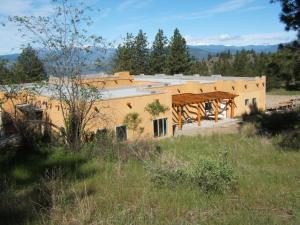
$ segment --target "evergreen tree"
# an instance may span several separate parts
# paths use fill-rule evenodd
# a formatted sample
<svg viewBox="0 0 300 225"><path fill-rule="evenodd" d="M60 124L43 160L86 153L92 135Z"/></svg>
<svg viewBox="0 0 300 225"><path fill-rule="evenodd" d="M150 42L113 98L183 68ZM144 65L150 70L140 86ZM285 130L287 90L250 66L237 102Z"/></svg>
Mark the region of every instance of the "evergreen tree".
<svg viewBox="0 0 300 225"><path fill-rule="evenodd" d="M235 58L233 63L234 73L235 76L250 76L247 72L248 56L248 55L247 51L243 50L241 51L236 53Z"/></svg>
<svg viewBox="0 0 300 225"><path fill-rule="evenodd" d="M188 74L195 74L204 75L204 76L209 74L208 66L207 65L206 61L193 61L191 64L189 71L188 69Z"/></svg>
<svg viewBox="0 0 300 225"><path fill-rule="evenodd" d="M185 40L181 35L178 29L176 28L170 42L169 47L169 52L167 61L168 63L168 73L171 74L175 74L182 73L187 72L190 66L190 58L186 44Z"/></svg>
<svg viewBox="0 0 300 225"><path fill-rule="evenodd" d="M132 34L128 33L127 33L126 37L124 40L123 44L118 45L118 47L115 56L113 60L113 72L124 71L128 71L131 73L133 73L133 64L134 44L134 38Z"/></svg>
<svg viewBox="0 0 300 225"><path fill-rule="evenodd" d="M145 33L144 34L142 30L140 30L138 34L135 38L133 52L133 74L137 75L138 74L144 74L148 73L149 63L149 53L147 47L148 46L147 37Z"/></svg>
<svg viewBox="0 0 300 225"><path fill-rule="evenodd" d="M156 34L155 39L152 46L152 49L150 57L150 71L152 74L159 73L164 73L166 70L167 50L167 43L168 41L166 36L164 36L163 30L159 29L158 33Z"/></svg>
<svg viewBox="0 0 300 225"><path fill-rule="evenodd" d="M7 61L3 60L0 59L0 84L7 84L12 77L9 70L7 66Z"/></svg>
<svg viewBox="0 0 300 225"><path fill-rule="evenodd" d="M12 71L14 77L13 82L16 83L27 83L40 81L46 79L46 72L45 72L43 63L39 58L36 51L29 45L27 47L23 49L21 54L18 56L17 61L13 66Z"/></svg>
<svg viewBox="0 0 300 225"><path fill-rule="evenodd" d="M271 0L271 2L281 2L282 12L280 16L281 21L286 24L286 30L294 30L298 32L298 38L300 38L300 1L298 0Z"/></svg>

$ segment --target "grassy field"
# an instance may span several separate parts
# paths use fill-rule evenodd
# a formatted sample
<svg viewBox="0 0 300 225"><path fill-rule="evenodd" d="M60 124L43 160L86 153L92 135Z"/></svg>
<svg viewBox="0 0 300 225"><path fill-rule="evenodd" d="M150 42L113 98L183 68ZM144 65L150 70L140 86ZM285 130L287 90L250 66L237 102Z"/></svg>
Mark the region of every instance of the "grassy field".
<svg viewBox="0 0 300 225"><path fill-rule="evenodd" d="M4 224L140 224L270 224L300 224L300 153L293 151L282 151L273 144L271 140L259 137L247 138L239 134L224 134L202 137L184 137L167 139L157 143L160 147L161 153L158 160L172 164L183 162L188 165L202 158L218 159L226 153L228 162L232 167L237 179L236 189L220 193L205 193L198 187L182 183L171 187L153 185L151 173L148 168L152 160L142 161L131 159L126 162L85 154L78 154L67 153L61 149L48 150L41 153L29 156L24 155L18 156L7 155L0 158L1 189L0 196L0 221Z"/></svg>
<svg viewBox="0 0 300 225"><path fill-rule="evenodd" d="M272 95L286 95L291 96L296 95L300 95L300 91L298 90L288 90L281 88L279 89L274 89L268 92L267 93L267 94Z"/></svg>

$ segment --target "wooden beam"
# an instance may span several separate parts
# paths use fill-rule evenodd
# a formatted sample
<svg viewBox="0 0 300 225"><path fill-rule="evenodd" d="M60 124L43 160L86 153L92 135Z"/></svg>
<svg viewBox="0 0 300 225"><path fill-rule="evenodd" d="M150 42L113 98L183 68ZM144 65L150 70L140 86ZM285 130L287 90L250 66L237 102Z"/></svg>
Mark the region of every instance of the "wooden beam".
<svg viewBox="0 0 300 225"><path fill-rule="evenodd" d="M216 124L218 121L219 107L219 101L218 100L214 101L216 102L215 107L215 111L214 109L215 114L214 117L215 115L215 120Z"/></svg>
<svg viewBox="0 0 300 225"><path fill-rule="evenodd" d="M234 109L235 106L234 99L231 99L230 101L231 111L230 118L233 118L234 116L234 112L235 114Z"/></svg>
<svg viewBox="0 0 300 225"><path fill-rule="evenodd" d="M226 118L230 117L230 112L229 108L230 104L230 100L226 100L226 106L225 104L226 110Z"/></svg>
<svg viewBox="0 0 300 225"><path fill-rule="evenodd" d="M172 104L177 107L182 106L193 104L198 104L203 103L209 101L213 101L218 100L219 102L222 100L229 99L227 100L237 97L237 95L231 93L218 91L214 91L216 92L203 93L199 94L188 93L178 94L172 96Z"/></svg>
<svg viewBox="0 0 300 225"><path fill-rule="evenodd" d="M201 124L201 109L199 104L197 107L197 112L198 126L202 125Z"/></svg>
<svg viewBox="0 0 300 225"><path fill-rule="evenodd" d="M177 108L178 114L178 129L181 130L182 130L182 107L181 106Z"/></svg>

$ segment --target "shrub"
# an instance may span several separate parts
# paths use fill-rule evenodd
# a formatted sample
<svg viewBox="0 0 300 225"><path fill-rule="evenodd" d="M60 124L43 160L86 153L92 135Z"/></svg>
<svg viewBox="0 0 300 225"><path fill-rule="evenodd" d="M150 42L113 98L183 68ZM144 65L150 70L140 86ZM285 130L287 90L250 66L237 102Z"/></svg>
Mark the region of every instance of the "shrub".
<svg viewBox="0 0 300 225"><path fill-rule="evenodd" d="M96 140L92 143L88 143L84 146L85 152L89 152L90 154L95 155L94 154L103 156L107 160L119 160L123 162L127 161L131 158L143 161L150 159L160 154L160 147L154 142L150 140L142 139L138 139L134 141L128 142L120 142L116 140L114 133L108 131L106 135L102 136L96 136Z"/></svg>
<svg viewBox="0 0 300 225"><path fill-rule="evenodd" d="M242 126L240 131L241 133L244 137L252 137L258 134L257 124L255 123L246 123L243 125Z"/></svg>
<svg viewBox="0 0 300 225"><path fill-rule="evenodd" d="M141 123L142 119L141 119L139 114L135 112L131 113L128 113L125 117L123 122L124 126L125 124L129 130L137 131L138 128L140 123Z"/></svg>
<svg viewBox="0 0 300 225"><path fill-rule="evenodd" d="M180 184L199 187L203 191L207 193L210 192L216 192L221 193L225 191L233 188L236 182L236 178L234 174L233 169L229 166L227 162L223 161L217 161L205 159L201 159L195 163L190 166L182 165L171 167L167 165L157 165L150 167L150 171L152 175L152 180L156 185L160 185L173 187Z"/></svg>
<svg viewBox="0 0 300 225"><path fill-rule="evenodd" d="M186 173L186 165L184 162L180 161L172 154L170 154L162 153L160 156L160 160L157 162L150 162L147 164L148 168L150 171L152 176L151 178L152 182L156 184L156 185L165 186L169 186L173 187L177 185L178 184L182 184L188 182L188 177Z"/></svg>
<svg viewBox="0 0 300 225"><path fill-rule="evenodd" d="M295 129L295 125L300 123L300 113L297 111L291 111L293 112L279 113L274 113L270 115L264 115L261 120L262 121L259 121L262 128L263 129L268 131L272 133L277 133L292 129Z"/></svg>
<svg viewBox="0 0 300 225"><path fill-rule="evenodd" d="M278 144L282 147L286 149L297 150L295 151L300 151L300 129L296 129L285 133L286 134L283 134L281 139Z"/></svg>
<svg viewBox="0 0 300 225"><path fill-rule="evenodd" d="M227 189L231 187L235 182L235 177L232 168L226 163L222 163L212 160L203 159L195 163L195 164L190 172L191 181L199 186L203 191L208 192L222 192Z"/></svg>
<svg viewBox="0 0 300 225"><path fill-rule="evenodd" d="M153 118L159 116L160 113L164 113L170 109L166 106L162 104L158 101L153 101L155 102L149 103L147 106L146 104L145 111L147 111Z"/></svg>
<svg viewBox="0 0 300 225"><path fill-rule="evenodd" d="M178 167L173 168L165 166L159 165L155 165L157 166L150 167L151 175L152 175L151 180L155 185L163 186L174 187L178 184L189 182L188 179L185 168L176 168Z"/></svg>

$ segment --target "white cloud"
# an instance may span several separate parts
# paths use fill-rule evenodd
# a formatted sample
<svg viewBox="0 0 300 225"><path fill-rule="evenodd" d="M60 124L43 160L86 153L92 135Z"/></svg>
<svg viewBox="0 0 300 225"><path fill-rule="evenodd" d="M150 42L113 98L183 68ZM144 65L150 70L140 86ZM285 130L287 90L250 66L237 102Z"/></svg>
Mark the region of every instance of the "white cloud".
<svg viewBox="0 0 300 225"><path fill-rule="evenodd" d="M102 10L100 10L100 16L101 18L105 18L109 16L112 10L111 8L106 8Z"/></svg>
<svg viewBox="0 0 300 225"><path fill-rule="evenodd" d="M0 46L0 55L5 54L9 54L19 52L22 44L25 44L29 41L21 37L21 33L18 32L18 28L15 23L8 22L7 17L16 15L21 16L49 16L53 11L53 4L48 0L4 0L3 2L1 0L0 9L0 24L4 23L7 25L4 27L0 26L0 35L1 39Z"/></svg>
<svg viewBox="0 0 300 225"><path fill-rule="evenodd" d="M232 12L237 11L244 11L248 10L251 11L260 10L263 8L260 6L251 6L251 3L255 2L254 1L254 0L227 0L226 2L219 4L216 5L209 9L195 12L179 14L176 14L171 16L167 16L159 18L150 19L149 21L160 21L181 20L191 20L205 18L214 16L220 14Z"/></svg>
<svg viewBox="0 0 300 225"><path fill-rule="evenodd" d="M217 36L197 38L189 36L186 36L187 43L190 45L232 45L236 46L255 45L270 45L289 42L295 39L296 35L292 32L289 33L285 32L280 32L278 33L274 33L256 34L236 35L222 34Z"/></svg>
<svg viewBox="0 0 300 225"><path fill-rule="evenodd" d="M265 6L253 6L240 10L243 12L255 11L262 10L268 8Z"/></svg>
<svg viewBox="0 0 300 225"><path fill-rule="evenodd" d="M29 11L31 7L32 1L28 0L17 0L13 1L7 1L1 2L0 7L0 14L3 15L16 15L25 14L23 13Z"/></svg>
<svg viewBox="0 0 300 225"><path fill-rule="evenodd" d="M1 2L0 7L0 15L3 17L7 16L22 15L45 16L51 14L53 7L51 3L51 1L39 0L16 0L12 1L6 0L3 2Z"/></svg>
<svg viewBox="0 0 300 225"><path fill-rule="evenodd" d="M206 11L205 13L208 14L214 14L228 12L234 11L240 9L249 4L253 2L253 0L232 0L225 2L215 6L214 8Z"/></svg>
<svg viewBox="0 0 300 225"><path fill-rule="evenodd" d="M118 11L123 11L131 7L136 8L136 9L144 7L149 4L152 0L125 0L117 7Z"/></svg>

